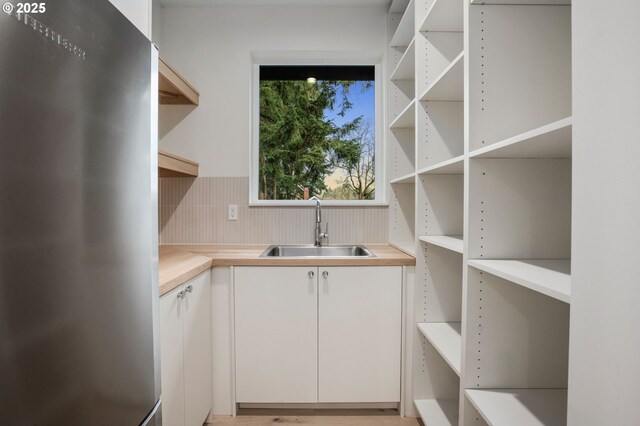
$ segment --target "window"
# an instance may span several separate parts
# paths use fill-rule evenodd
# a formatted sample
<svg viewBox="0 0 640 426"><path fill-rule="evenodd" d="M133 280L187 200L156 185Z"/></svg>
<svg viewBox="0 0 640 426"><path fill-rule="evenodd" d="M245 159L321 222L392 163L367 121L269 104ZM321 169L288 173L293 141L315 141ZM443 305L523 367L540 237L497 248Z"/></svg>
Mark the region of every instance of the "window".
<svg viewBox="0 0 640 426"><path fill-rule="evenodd" d="M383 182L379 172L381 144L377 142L377 108L376 67L372 65L259 65L255 67L254 110L254 127L252 173L252 203L257 204L289 204L315 197L333 204L372 203L381 202L382 191L376 188L376 181Z"/></svg>

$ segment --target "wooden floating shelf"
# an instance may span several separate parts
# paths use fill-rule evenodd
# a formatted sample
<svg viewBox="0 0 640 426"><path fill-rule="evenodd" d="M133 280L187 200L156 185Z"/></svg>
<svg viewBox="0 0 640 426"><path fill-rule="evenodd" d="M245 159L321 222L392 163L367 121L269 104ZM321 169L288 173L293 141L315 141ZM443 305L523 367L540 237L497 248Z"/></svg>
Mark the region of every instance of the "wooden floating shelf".
<svg viewBox="0 0 640 426"><path fill-rule="evenodd" d="M429 244L435 245L458 253L463 253L463 236L420 236L419 240Z"/></svg>
<svg viewBox="0 0 640 426"><path fill-rule="evenodd" d="M171 105L199 105L199 93L181 76L161 58L159 58L158 69L158 76L159 96L160 104Z"/></svg>
<svg viewBox="0 0 640 426"><path fill-rule="evenodd" d="M462 352L461 331L461 323L458 322L454 323L418 323L417 325L420 332L425 336L456 374L460 377Z"/></svg>
<svg viewBox="0 0 640 426"><path fill-rule="evenodd" d="M489 426L567 426L567 389L561 389L469 389L465 391L467 398L482 416Z"/></svg>
<svg viewBox="0 0 640 426"><path fill-rule="evenodd" d="M470 266L535 291L570 304L571 292L570 259L534 259L512 260L472 259L467 262Z"/></svg>
<svg viewBox="0 0 640 426"><path fill-rule="evenodd" d="M198 177L199 164L197 163L164 151L158 151L158 177Z"/></svg>
<svg viewBox="0 0 640 426"><path fill-rule="evenodd" d="M414 403L424 424L430 426L458 426L458 401L442 400L433 400L415 400Z"/></svg>

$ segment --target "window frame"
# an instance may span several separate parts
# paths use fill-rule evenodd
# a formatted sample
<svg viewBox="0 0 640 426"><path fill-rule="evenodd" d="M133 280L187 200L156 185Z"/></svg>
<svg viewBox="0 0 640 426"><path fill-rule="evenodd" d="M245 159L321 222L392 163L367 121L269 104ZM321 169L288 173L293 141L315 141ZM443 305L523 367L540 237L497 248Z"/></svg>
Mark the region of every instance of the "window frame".
<svg viewBox="0 0 640 426"><path fill-rule="evenodd" d="M250 181L249 196L249 206L308 206L311 202L307 200L259 200L259 137L260 117L259 108L260 66L267 65L288 65L292 66L301 65L365 65L374 66L375 104L374 110L375 122L374 128L375 146L375 179L377 183L375 190L375 200L323 200L322 205L327 206L351 206L358 207L387 205L385 175L385 140L383 127L384 119L383 113L384 89L384 83L382 65L382 58L378 55L365 54L357 52L304 52L265 53L259 52L252 52L251 72L250 110L251 136L251 154L249 176Z"/></svg>

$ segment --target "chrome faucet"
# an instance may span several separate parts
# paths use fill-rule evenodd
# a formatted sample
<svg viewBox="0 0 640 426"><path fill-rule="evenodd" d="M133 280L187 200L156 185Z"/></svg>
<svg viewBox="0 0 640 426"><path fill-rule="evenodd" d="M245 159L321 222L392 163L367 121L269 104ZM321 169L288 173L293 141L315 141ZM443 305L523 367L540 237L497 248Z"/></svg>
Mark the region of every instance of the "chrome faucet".
<svg viewBox="0 0 640 426"><path fill-rule="evenodd" d="M314 246L318 247L322 247L322 240L328 239L328 222L325 226L325 231L322 233L321 213L321 201L315 196L309 199L316 202L316 207L315 230L315 239Z"/></svg>

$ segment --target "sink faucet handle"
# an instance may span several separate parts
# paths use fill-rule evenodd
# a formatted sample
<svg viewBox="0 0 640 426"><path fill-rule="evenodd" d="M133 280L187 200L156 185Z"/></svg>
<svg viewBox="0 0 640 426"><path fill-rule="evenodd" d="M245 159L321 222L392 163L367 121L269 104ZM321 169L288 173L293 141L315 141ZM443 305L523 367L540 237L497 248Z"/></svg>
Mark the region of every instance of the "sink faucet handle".
<svg viewBox="0 0 640 426"><path fill-rule="evenodd" d="M321 233L320 236L321 239L328 239L329 234L328 231L328 222L325 223L325 228L324 232Z"/></svg>

